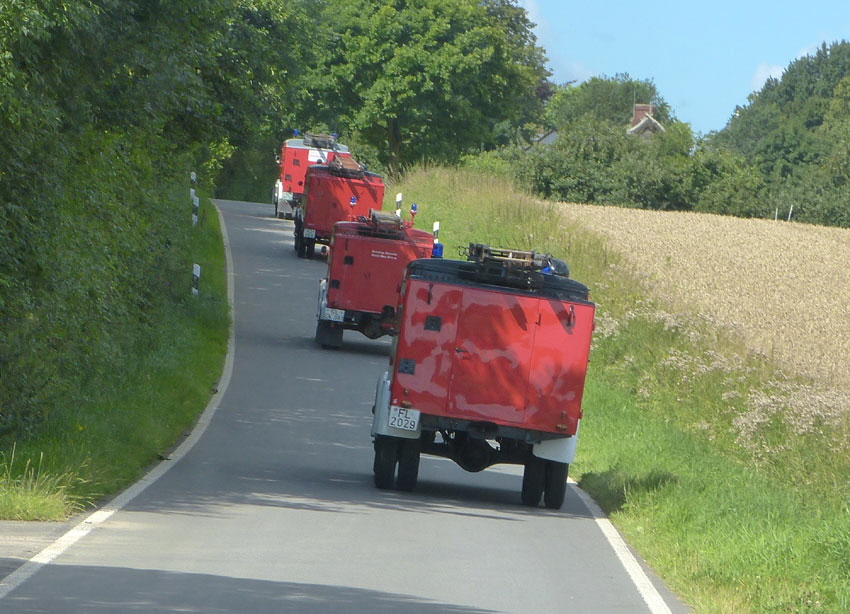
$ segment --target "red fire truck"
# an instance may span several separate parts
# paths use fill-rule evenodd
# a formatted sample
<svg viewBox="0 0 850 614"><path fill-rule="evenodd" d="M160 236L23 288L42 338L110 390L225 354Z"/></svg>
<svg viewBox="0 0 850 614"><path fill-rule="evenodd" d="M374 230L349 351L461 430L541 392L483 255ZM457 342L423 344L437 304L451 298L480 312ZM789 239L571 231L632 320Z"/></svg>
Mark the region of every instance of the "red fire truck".
<svg viewBox="0 0 850 614"><path fill-rule="evenodd" d="M415 259L431 257L436 239L432 234L412 227L413 221L405 222L396 213L371 210L368 218L362 218L355 222L337 222L334 227L328 262L327 277L320 281L317 318L316 341L324 348L340 348L344 330L356 330L372 340L391 333L401 280L407 264Z"/></svg>
<svg viewBox="0 0 850 614"><path fill-rule="evenodd" d="M334 135L306 133L303 138L292 138L284 142L277 160L279 167L279 176L275 184L272 201L275 207L275 217L292 219L294 210L300 205L303 195L306 175L308 167L315 164L325 164L337 157L350 157L348 146L337 143Z"/></svg>
<svg viewBox="0 0 850 614"><path fill-rule="evenodd" d="M351 157L336 157L325 165L314 165L308 168L302 205L295 210L295 249L300 257L313 257L316 243L329 245L334 225L340 221L355 221L361 216L368 216L371 209L381 210L384 193L384 185L380 175L367 171Z"/></svg>
<svg viewBox="0 0 850 614"><path fill-rule="evenodd" d="M467 471L476 472L498 463L524 465L521 498L523 505L538 506L542 497L547 508L558 509L564 502L568 467L575 453L595 310L585 285L571 279L565 262L534 252L494 249L478 244L469 246L468 261L416 260L408 265L400 293L395 338L388 371L379 379L373 412L374 474L376 487L412 490L418 479L420 453L449 458Z"/></svg>

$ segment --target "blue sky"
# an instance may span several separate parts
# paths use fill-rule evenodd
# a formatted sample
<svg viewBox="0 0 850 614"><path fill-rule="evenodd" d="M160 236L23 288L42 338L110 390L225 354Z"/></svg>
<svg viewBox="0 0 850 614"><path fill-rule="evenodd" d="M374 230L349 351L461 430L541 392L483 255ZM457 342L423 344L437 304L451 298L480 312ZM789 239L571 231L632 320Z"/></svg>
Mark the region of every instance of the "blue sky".
<svg viewBox="0 0 850 614"><path fill-rule="evenodd" d="M814 52L821 44L850 39L850 2L846 0L813 0L806 2L775 0L693 2L689 0L663 0L652 2L549 0L518 0L518 4L527 9L540 45L546 50L553 81L560 84L573 80L580 82L591 77L627 73L634 79L651 79L678 119L690 124L694 132L703 133L722 129L738 105L745 107L749 93L759 90L768 76L778 76L795 59Z"/></svg>

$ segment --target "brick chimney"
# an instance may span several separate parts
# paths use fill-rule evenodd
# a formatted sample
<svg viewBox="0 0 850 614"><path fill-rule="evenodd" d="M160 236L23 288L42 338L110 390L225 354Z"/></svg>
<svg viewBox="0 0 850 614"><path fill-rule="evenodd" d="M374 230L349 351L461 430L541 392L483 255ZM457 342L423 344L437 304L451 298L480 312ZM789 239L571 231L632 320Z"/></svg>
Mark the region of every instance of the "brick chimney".
<svg viewBox="0 0 850 614"><path fill-rule="evenodd" d="M651 104L634 104L633 115L630 125L630 127L633 127L640 123L643 118L648 115L651 116L654 109L654 106Z"/></svg>

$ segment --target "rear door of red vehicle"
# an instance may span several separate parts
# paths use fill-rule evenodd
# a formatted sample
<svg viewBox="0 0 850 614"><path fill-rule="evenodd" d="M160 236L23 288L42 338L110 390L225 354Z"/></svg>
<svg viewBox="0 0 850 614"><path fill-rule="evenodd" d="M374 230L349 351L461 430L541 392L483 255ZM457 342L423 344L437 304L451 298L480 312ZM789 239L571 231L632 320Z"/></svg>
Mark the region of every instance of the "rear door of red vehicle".
<svg viewBox="0 0 850 614"><path fill-rule="evenodd" d="M447 410L452 416L475 421L489 421L510 425L523 425L525 420L526 390L530 369L538 318L538 299L517 294L470 288L464 288L463 297L455 344L453 365Z"/></svg>

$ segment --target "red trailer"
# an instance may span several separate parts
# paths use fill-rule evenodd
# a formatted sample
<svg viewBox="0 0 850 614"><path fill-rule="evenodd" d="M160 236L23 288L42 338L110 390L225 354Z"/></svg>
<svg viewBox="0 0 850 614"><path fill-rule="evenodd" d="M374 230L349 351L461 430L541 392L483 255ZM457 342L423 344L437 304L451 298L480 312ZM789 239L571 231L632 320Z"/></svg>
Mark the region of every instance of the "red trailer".
<svg viewBox="0 0 850 614"><path fill-rule="evenodd" d="M309 168L306 175L304 197L301 207L297 208L295 214L295 249L300 257L313 257L316 243L329 245L334 224L341 221L353 221L362 216L368 216L370 210L381 210L384 193L384 185L380 175L367 171L352 158L337 157L324 165L314 165Z"/></svg>
<svg viewBox="0 0 850 614"><path fill-rule="evenodd" d="M376 487L412 490L417 482L420 453L449 458L468 471L477 472L497 463L524 465L521 501L535 507L543 496L545 507L559 509L565 497L567 472L576 448L595 309L586 286L569 278L566 263L535 252L501 250L470 244L468 261L416 260L408 266L400 293L395 340L388 369L377 386L372 431L374 442L374 471Z"/></svg>
<svg viewBox="0 0 850 614"><path fill-rule="evenodd" d="M334 226L328 262L327 277L320 282L317 318L316 341L324 348L340 348L344 330L357 330L372 340L391 333L401 280L408 263L419 258L431 258L435 239L432 234L412 227L412 222L403 222L398 214L372 210L368 218L362 218L355 222L337 222Z"/></svg>
<svg viewBox="0 0 850 614"><path fill-rule="evenodd" d="M275 207L275 217L292 219L294 210L302 203L306 173L310 165L325 164L337 157L350 157L348 147L336 142L334 135L314 134L307 133L303 138L290 138L284 142L277 160L279 167L279 175L273 191L273 203Z"/></svg>

